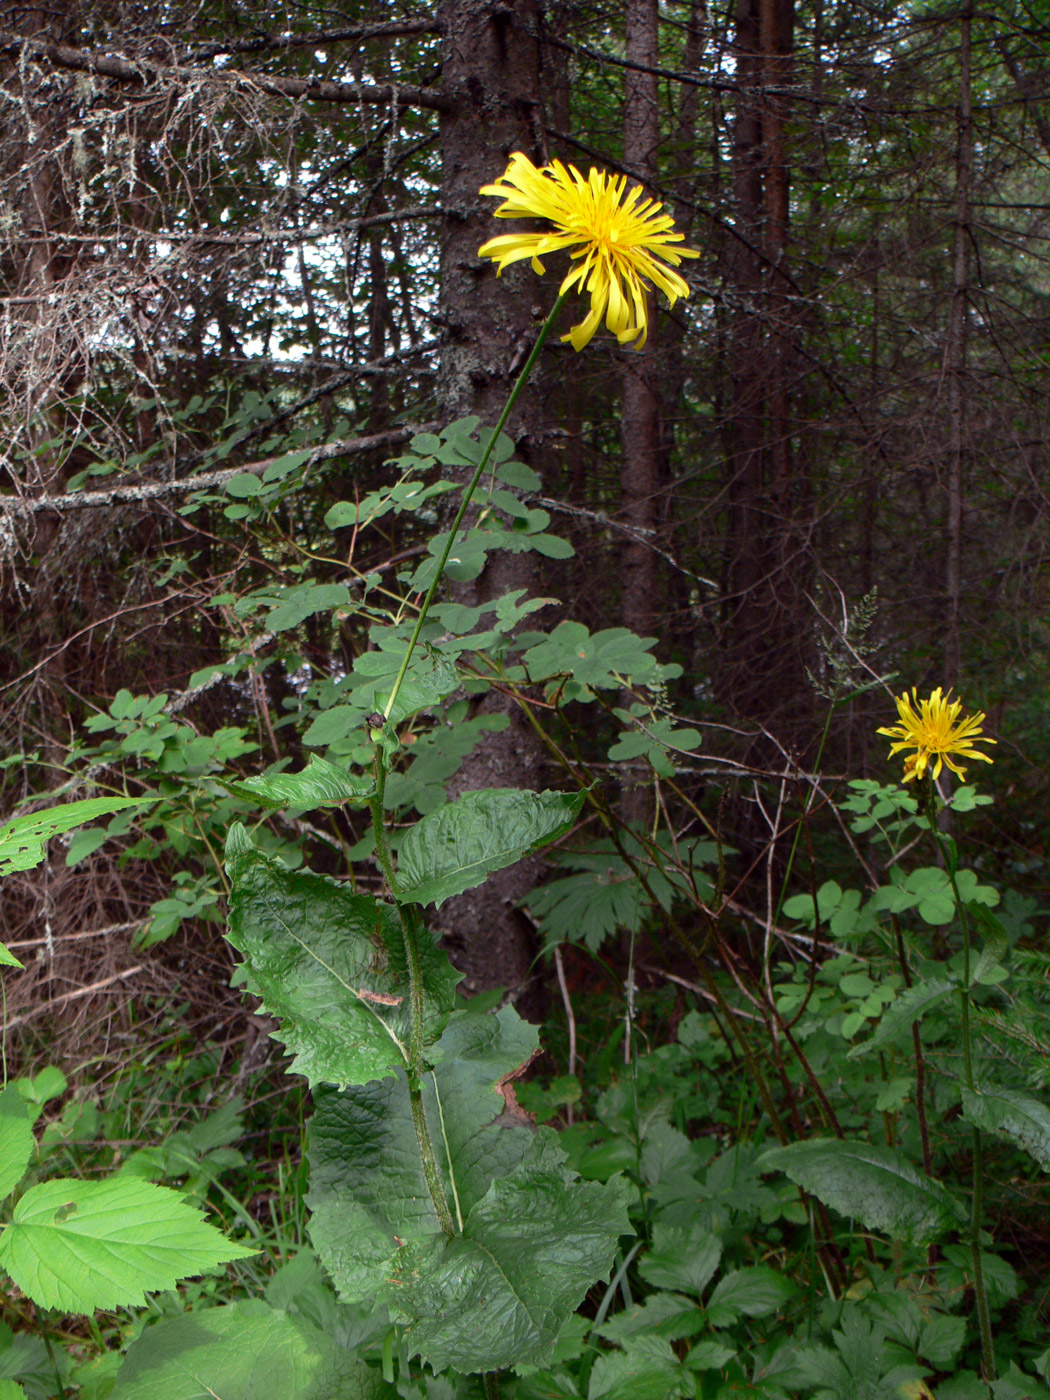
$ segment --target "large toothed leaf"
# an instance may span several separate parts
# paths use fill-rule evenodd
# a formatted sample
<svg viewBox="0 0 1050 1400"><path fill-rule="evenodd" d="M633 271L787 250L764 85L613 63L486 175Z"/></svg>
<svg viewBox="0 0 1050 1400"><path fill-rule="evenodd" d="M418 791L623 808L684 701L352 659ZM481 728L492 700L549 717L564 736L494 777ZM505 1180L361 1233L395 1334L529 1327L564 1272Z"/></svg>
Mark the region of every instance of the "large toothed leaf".
<svg viewBox="0 0 1050 1400"><path fill-rule="evenodd" d="M464 1372L489 1371L518 1364L547 1365L562 1327L595 1281L608 1277L620 1235L633 1234L618 1185L583 1182L567 1167L555 1133L543 1128L533 1136L526 1156L512 1174L497 1180L465 1219L463 1231L450 1240L440 1236L407 1244L395 1261L396 1290L390 1302L392 1316L403 1323L410 1352L419 1354L438 1371L448 1366Z"/></svg>
<svg viewBox="0 0 1050 1400"><path fill-rule="evenodd" d="M536 1031L507 1007L495 1016L460 1014L449 1025L439 1046L443 1057L423 1084L424 1110L434 1139L443 1189L458 1226L453 1241L443 1235L422 1170L404 1077L321 1096L310 1130L312 1240L334 1283L347 1302L367 1298L387 1303L395 1320L405 1323L410 1344L437 1367L452 1365L461 1370L489 1370L519 1361L540 1364L549 1359L558 1331L591 1283L607 1272L618 1235L630 1232L617 1189L583 1183L567 1170L553 1134L508 1122L497 1084L533 1054Z"/></svg>
<svg viewBox="0 0 1050 1400"><path fill-rule="evenodd" d="M976 1086L974 1091L962 1088L962 1115L974 1125L1012 1142L1029 1153L1044 1170L1050 1170L1050 1110L1041 1102L1017 1091L985 1084Z"/></svg>
<svg viewBox="0 0 1050 1400"><path fill-rule="evenodd" d="M312 811L320 807L347 804L361 806L375 792L375 780L369 775L353 773L314 754L305 769L295 774L279 773L223 783L231 792L272 810L294 809Z"/></svg>
<svg viewBox="0 0 1050 1400"><path fill-rule="evenodd" d="M130 1177L118 1176L102 1181L54 1180L31 1187L15 1204L11 1222L0 1236L0 1263L22 1291L40 1306L80 1313L143 1304L145 1291L172 1289L179 1280L256 1252L228 1240L195 1209L185 1204L178 1192Z"/></svg>
<svg viewBox="0 0 1050 1400"><path fill-rule="evenodd" d="M309 1139L311 1230L312 1240L341 1296L351 1302L378 1295L387 1286L399 1241L427 1237L441 1230L424 1178L404 1074L394 1079L348 1087L343 1093L319 1095ZM538 1045L538 1031L509 1007L492 1016L461 1013L452 1019L435 1049L441 1058L423 1081L424 1109L435 1141L441 1145L438 1164L446 1197L459 1196L461 1210L468 1210L487 1190L494 1173L511 1170L523 1156L532 1137L528 1129L492 1126L505 1104L496 1084L532 1057Z"/></svg>
<svg viewBox="0 0 1050 1400"><path fill-rule="evenodd" d="M965 1207L938 1182L927 1177L903 1154L861 1142L814 1139L765 1152L756 1164L761 1171L779 1170L823 1203L871 1228L920 1245L928 1243L948 1231L964 1227L968 1219Z"/></svg>
<svg viewBox="0 0 1050 1400"><path fill-rule="evenodd" d="M0 1201L7 1197L23 1176L32 1154L34 1140L26 1106L21 1093L11 1084L0 1095Z"/></svg>
<svg viewBox="0 0 1050 1400"><path fill-rule="evenodd" d="M512 789L488 789L469 792L421 819L405 836L400 850L398 877L401 898L421 904L438 903L482 883L488 874L512 864L525 855L553 841L573 826L586 794L541 793Z"/></svg>
<svg viewBox="0 0 1050 1400"><path fill-rule="evenodd" d="M129 1348L109 1400L265 1400L380 1400L398 1395L395 1387L310 1322L281 1312L256 1299L164 1319L147 1329Z"/></svg>
<svg viewBox="0 0 1050 1400"><path fill-rule="evenodd" d="M409 987L403 926L395 908L310 871L288 871L277 861L254 848L242 827L234 826L227 841L227 864L231 885L229 941L246 957L249 989L261 997L265 1009L282 1023L275 1036L295 1055L290 1069L305 1076L312 1085L361 1083L382 1078L406 1063L410 1024ZM455 987L460 978L418 918L414 923L423 981L425 1026L429 1040L436 1039L452 1007Z"/></svg>

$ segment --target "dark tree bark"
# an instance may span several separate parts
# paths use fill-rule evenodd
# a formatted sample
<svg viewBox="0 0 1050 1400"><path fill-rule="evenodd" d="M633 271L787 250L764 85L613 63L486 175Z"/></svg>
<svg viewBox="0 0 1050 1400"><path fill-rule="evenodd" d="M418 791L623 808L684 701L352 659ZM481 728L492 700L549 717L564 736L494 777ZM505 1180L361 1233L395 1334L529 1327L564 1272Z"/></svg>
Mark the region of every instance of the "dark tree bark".
<svg viewBox="0 0 1050 1400"><path fill-rule="evenodd" d="M793 0L737 0L735 45L739 87L733 133L733 236L727 259L727 366L729 381L723 431L730 508L726 547L721 694L732 710L744 719L763 721L793 743L806 713L806 593L809 571L801 515L805 497L805 470L793 420L792 387L794 374L792 288L788 272L789 175L786 160L787 86L790 74L793 37Z"/></svg>
<svg viewBox="0 0 1050 1400"><path fill-rule="evenodd" d="M497 420L524 356L521 351L535 334L537 311L544 315L555 284L540 288L527 264L510 269L499 279L477 250L493 233L493 200L479 196L480 187L502 173L510 154L519 149L539 164L544 160L538 97L540 78L536 6L529 0L496 8L484 0L445 0L440 12L445 29L443 92L451 100L439 123L443 164L442 203L445 213L441 265L441 307L449 338L438 373L442 415L449 420L476 413L490 427ZM491 877L484 886L446 903L440 915L452 959L464 974L467 993L499 985L510 987L524 1013L538 1012L537 987L527 988L536 951L532 928L516 905L536 882L540 863L528 859ZM539 743L518 710L493 693L483 702L486 712L505 711L510 721L504 732L487 734L451 786L450 798L466 790L493 787L541 787ZM517 588L532 589L532 555L498 552L476 582L456 587L457 596L474 604ZM524 456L538 417L538 397L534 386L524 394L508 429Z"/></svg>

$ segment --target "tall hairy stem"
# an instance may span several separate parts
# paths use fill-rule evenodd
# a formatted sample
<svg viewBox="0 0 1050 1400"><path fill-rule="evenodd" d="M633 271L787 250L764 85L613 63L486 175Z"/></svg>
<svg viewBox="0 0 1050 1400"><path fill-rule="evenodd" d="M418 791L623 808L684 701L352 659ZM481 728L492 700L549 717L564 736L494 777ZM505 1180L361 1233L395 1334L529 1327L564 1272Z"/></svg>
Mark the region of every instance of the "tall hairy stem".
<svg viewBox="0 0 1050 1400"><path fill-rule="evenodd" d="M972 1035L970 1015L971 947L971 930L966 906L961 897L956 878L957 853L937 825L932 778L924 777L924 813L935 844L942 858L950 883L963 937L963 973L960 991L964 1082L971 1094L975 1088L972 1057ZM983 1375L986 1382L997 1379L987 1294L984 1280L980 1246L981 1218L983 1211L983 1147L981 1130L976 1126L972 1127L973 1183L970 1228L970 1241L975 1297L981 1342Z"/></svg>

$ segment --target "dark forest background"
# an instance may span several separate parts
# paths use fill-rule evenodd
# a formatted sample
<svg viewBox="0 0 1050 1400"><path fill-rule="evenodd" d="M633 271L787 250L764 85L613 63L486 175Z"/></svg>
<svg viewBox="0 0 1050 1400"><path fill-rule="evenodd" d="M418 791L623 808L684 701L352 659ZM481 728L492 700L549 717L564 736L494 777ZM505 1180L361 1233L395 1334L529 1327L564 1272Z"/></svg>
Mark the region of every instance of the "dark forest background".
<svg viewBox="0 0 1050 1400"><path fill-rule="evenodd" d="M28 1020L63 999L97 1028L127 1015L122 988L223 984L221 843L231 801L213 777L353 753L354 737L316 729L328 693L365 649L387 585L421 554L440 514L389 513L361 537L333 507L392 485L412 436L469 413L492 423L565 269L495 271L476 251L499 227L480 191L515 152L623 172L664 202L701 258L685 267L691 297L656 312L646 351L623 350L603 331L581 355L553 340L510 426L518 454L543 480L528 502L576 552L501 554L456 597L483 601L520 587L559 599L524 625L549 633L562 618L649 636L670 672L660 703L692 737L657 782L645 757L611 772L617 696L567 721L623 820L706 834L725 847L726 917L762 923L801 805L817 810L845 778L891 777L875 726L893 721L892 691L954 686L996 733L997 815L981 828L985 864L1037 894L1045 882L1050 291L1050 11L1037 4L906 4L787 0L388 4L28 4L0 3L0 448L0 722L3 806L121 789L155 795L152 820L94 829L3 890L10 946L42 955L13 991L12 1011ZM399 800L425 811L439 792L561 779L524 717L496 691L451 717L465 726ZM549 871L533 860L453 903L441 915L471 988L538 982L536 929L519 902ZM272 838L319 868L339 869L346 852L374 879L354 817L324 815L272 827ZM152 961L171 936L194 963Z"/></svg>

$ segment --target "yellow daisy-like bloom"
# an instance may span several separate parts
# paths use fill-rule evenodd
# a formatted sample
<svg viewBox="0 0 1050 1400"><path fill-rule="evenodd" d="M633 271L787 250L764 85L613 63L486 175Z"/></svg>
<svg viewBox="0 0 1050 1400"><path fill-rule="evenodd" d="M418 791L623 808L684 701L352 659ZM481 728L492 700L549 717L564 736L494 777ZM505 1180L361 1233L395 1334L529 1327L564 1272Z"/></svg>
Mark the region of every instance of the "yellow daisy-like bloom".
<svg viewBox="0 0 1050 1400"><path fill-rule="evenodd" d="M889 757L905 750L914 749L905 759L904 782L923 777L929 764L933 763L932 777L936 779L945 765L960 777L965 777L965 771L952 758L993 762L989 756L974 749L974 742L996 743L994 739L982 735L983 712L958 720L963 702L950 700L951 690L946 697L938 686L927 699L919 700L914 689L896 700L900 723L894 726L879 728L877 732L894 740Z"/></svg>
<svg viewBox="0 0 1050 1400"><path fill-rule="evenodd" d="M524 154L517 151L498 182L482 187L480 193L505 199L494 215L500 218L547 218L556 228L548 233L519 233L495 237L479 248L479 255L496 261L498 274L510 264L529 257L537 274L545 272L540 257L567 248L576 264L561 284L561 294L575 287L591 296L591 312L564 337L578 352L592 339L602 319L621 344L636 340L639 349L646 341L648 321L645 280L664 291L673 307L678 298L689 296L689 285L665 263L679 265L683 257L700 257L694 249L670 247L685 237L674 231L673 218L660 212L662 205L644 197L641 186L634 186L625 198L626 178L591 169L586 180L576 168L557 161L538 169Z"/></svg>

